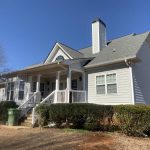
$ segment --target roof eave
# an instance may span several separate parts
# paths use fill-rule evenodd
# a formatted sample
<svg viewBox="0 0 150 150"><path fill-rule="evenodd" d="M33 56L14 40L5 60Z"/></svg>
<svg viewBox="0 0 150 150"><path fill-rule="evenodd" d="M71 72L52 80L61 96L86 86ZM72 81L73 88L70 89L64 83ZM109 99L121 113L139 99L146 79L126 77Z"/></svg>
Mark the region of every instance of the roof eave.
<svg viewBox="0 0 150 150"><path fill-rule="evenodd" d="M137 62L141 60L135 56L131 57L127 57L122 59L119 59L112 61L102 63L98 63L90 65L84 66L85 69L87 69L95 67L104 66L112 64L124 62L126 60L132 60L133 62Z"/></svg>
<svg viewBox="0 0 150 150"><path fill-rule="evenodd" d="M62 62L58 62L52 63L42 64L38 66L29 68L16 71L5 74L0 75L5 78L14 77L20 75L28 74L29 72L33 72L41 69L41 70L45 68L45 69L48 68L53 67L53 69L56 65L63 68L63 67L66 68L68 67L68 65L64 63L63 64L63 60Z"/></svg>

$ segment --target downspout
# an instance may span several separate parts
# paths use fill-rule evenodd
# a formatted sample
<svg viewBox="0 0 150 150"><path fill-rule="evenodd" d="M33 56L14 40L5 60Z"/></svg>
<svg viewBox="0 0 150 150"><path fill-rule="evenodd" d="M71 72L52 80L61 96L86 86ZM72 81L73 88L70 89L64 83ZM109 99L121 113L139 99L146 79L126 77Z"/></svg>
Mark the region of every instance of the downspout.
<svg viewBox="0 0 150 150"><path fill-rule="evenodd" d="M128 62L126 58L125 61L126 64L129 68L130 77L131 89L132 105L133 104L134 106L135 102L135 100L134 97L135 99L134 94L134 90L133 77L133 70L131 64L131 62Z"/></svg>

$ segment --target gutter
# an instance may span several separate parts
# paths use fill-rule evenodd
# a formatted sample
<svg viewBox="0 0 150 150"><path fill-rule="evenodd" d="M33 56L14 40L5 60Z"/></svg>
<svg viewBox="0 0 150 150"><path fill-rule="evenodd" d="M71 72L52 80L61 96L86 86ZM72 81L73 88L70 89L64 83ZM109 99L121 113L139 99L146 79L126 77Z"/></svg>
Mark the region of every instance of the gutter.
<svg viewBox="0 0 150 150"><path fill-rule="evenodd" d="M130 79L131 93L131 98L133 106L135 103L134 90L134 86L133 77L133 73L132 64L130 60L129 62L126 58L125 61L125 62L128 67L129 67Z"/></svg>

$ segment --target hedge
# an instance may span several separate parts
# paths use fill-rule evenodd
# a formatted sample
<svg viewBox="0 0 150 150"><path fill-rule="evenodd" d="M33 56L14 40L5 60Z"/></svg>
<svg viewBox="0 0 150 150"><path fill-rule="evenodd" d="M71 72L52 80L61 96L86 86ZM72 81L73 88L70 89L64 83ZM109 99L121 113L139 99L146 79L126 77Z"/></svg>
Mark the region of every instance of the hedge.
<svg viewBox="0 0 150 150"><path fill-rule="evenodd" d="M14 101L1 101L0 104L0 122L3 124L5 124L8 118L8 109L11 108L17 108L18 107Z"/></svg>
<svg viewBox="0 0 150 150"><path fill-rule="evenodd" d="M51 104L50 106L44 105L42 105L38 106L36 110L39 115L39 124L42 126L46 125L50 122L54 122L55 123L57 127L61 127L64 122L66 125L67 126L75 128L88 128L94 124L94 128L96 123L99 128L101 123L101 126L103 121L106 117L109 121L110 118L112 118L113 112L113 107L111 106L107 106L92 104L79 104L76 103L72 104ZM93 127L91 127L91 131L92 129ZM89 127L88 125L89 124Z"/></svg>
<svg viewBox="0 0 150 150"><path fill-rule="evenodd" d="M150 126L150 106L142 105L123 105L119 106L115 106L114 105L115 115L119 123L118 124L118 125L122 131L124 133L128 135L141 135L148 134L149 136Z"/></svg>
<svg viewBox="0 0 150 150"><path fill-rule="evenodd" d="M109 131L120 130L124 133L128 135L141 136L145 135L149 135L150 129L150 106L140 105L122 105L114 106L102 105L90 104L86 103L86 104L73 103L71 104L51 104L50 106L44 105L39 105L36 110L39 116L39 126L43 126L47 125L51 123L55 123L56 127L62 128L60 127L80 128L94 131L96 130L105 131Z"/></svg>

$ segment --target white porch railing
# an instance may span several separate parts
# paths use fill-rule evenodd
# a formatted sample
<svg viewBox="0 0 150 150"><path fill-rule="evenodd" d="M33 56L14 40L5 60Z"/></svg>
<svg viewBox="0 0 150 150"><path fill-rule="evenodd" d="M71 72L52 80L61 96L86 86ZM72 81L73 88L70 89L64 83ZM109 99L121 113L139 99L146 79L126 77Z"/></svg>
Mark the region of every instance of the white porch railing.
<svg viewBox="0 0 150 150"><path fill-rule="evenodd" d="M67 101L66 94L67 96L67 90L59 90L55 92L57 93L55 104L56 103L66 103Z"/></svg>
<svg viewBox="0 0 150 150"><path fill-rule="evenodd" d="M86 91L78 90L70 90L70 99L72 103L85 103L86 101Z"/></svg>
<svg viewBox="0 0 150 150"><path fill-rule="evenodd" d="M40 102L40 104L44 104L49 105L53 103L54 103L55 93L57 91L54 91L48 95L45 99ZM35 110L37 109L35 108L39 105L35 106L32 110L32 126L34 126L38 118L38 116Z"/></svg>
<svg viewBox="0 0 150 150"><path fill-rule="evenodd" d="M40 92L35 92L31 97L30 95L29 99L19 106L17 109L21 110L21 113L20 118L24 116L25 115L27 115L28 111L32 109L34 107L35 107L38 102L40 98Z"/></svg>
<svg viewBox="0 0 150 150"><path fill-rule="evenodd" d="M44 104L42 103L49 104L54 103L55 91L54 91L48 95L44 100L40 102L40 104Z"/></svg>
<svg viewBox="0 0 150 150"><path fill-rule="evenodd" d="M0 94L0 101L6 101L6 99L5 94Z"/></svg>
<svg viewBox="0 0 150 150"><path fill-rule="evenodd" d="M77 103L85 103L86 101L86 91L73 90L69 90L65 89L67 90L60 90L56 91L56 90L49 94L44 100L39 103L42 104L47 104L49 105L53 103L70 103L68 102ZM36 121L38 116L37 115L35 111L35 110L38 105L34 107L32 111L32 125L34 125ZM69 95L69 99L68 97Z"/></svg>

